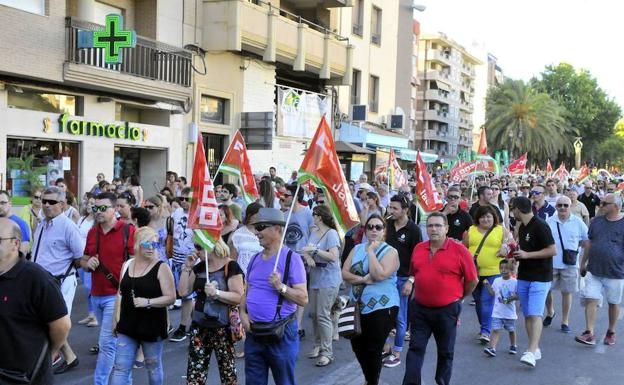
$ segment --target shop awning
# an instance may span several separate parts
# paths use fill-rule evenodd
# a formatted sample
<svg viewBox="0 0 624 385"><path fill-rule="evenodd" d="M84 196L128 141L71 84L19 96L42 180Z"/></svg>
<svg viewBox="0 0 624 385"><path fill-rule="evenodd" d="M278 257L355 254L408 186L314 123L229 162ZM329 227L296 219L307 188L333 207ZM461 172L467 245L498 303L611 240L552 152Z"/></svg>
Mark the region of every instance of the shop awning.
<svg viewBox="0 0 624 385"><path fill-rule="evenodd" d="M418 151L416 151L409 149L398 149L399 154L397 155L400 159L412 162L415 162ZM438 159L438 155L424 152L420 152L421 157L425 163L434 163Z"/></svg>
<svg viewBox="0 0 624 385"><path fill-rule="evenodd" d="M450 86L446 84L441 81L436 81L436 82L438 89L448 92L450 92L451 91Z"/></svg>
<svg viewBox="0 0 624 385"><path fill-rule="evenodd" d="M336 152L339 153L346 153L369 154L373 154L376 153L368 149L358 146L352 143L341 141L337 141L336 144Z"/></svg>

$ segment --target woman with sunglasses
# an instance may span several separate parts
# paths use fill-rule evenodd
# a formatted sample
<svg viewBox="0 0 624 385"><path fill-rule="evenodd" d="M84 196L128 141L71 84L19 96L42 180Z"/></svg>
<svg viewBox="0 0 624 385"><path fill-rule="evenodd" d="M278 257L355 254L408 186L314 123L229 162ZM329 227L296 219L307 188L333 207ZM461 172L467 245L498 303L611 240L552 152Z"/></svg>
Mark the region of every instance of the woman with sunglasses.
<svg viewBox="0 0 624 385"><path fill-rule="evenodd" d="M26 222L29 226L30 234L34 234L34 231L39 223L43 219L42 204L42 196L43 188L36 188L32 190L31 200L31 204L23 207L18 216Z"/></svg>
<svg viewBox="0 0 624 385"><path fill-rule="evenodd" d="M352 301L359 300L362 305L361 316L361 335L351 339L351 345L363 372L367 385L377 385L382 366L382 352L385 341L394 325L394 321L398 312L399 296L396 286L396 273L399 267L398 253L395 249L384 242L386 224L382 216L373 213L365 223L365 234L368 241L355 246L347 258L342 269L342 276L344 280L352 285L350 297Z"/></svg>
<svg viewBox="0 0 624 385"><path fill-rule="evenodd" d="M475 259L479 278L479 282L476 289L472 293L475 301L476 311L480 326L480 330L477 336L478 340L484 344L489 343L492 326L492 313L495 299L483 284L486 280L491 285L496 278L500 277L500 262L508 253L509 249L507 245L511 238L509 231L499 223L499 219L495 207L491 206L480 206L475 213L475 224L470 227L464 236L463 243L468 248Z"/></svg>
<svg viewBox="0 0 624 385"><path fill-rule="evenodd" d="M92 208L95 203L95 198L90 192L86 192L83 198L81 206L81 216L77 224L81 235L86 242L87 235L95 222L95 216ZM91 301L91 272L83 270L81 267L78 271L87 297L88 311L88 316L77 323L89 327L97 327L98 323L94 311L93 305Z"/></svg>
<svg viewBox="0 0 624 385"><path fill-rule="evenodd" d="M192 385L202 385L206 383L208 376L208 368L213 350L218 364L221 383L227 385L237 385L237 380L235 362L234 343L231 336L229 316L229 307L239 305L244 292L243 273L237 262L229 259L229 249L222 239L218 239L212 252L208 253L208 274L206 270L205 253L200 246L196 244L196 252L188 257L181 274L178 289L181 296L187 296L194 291L197 295L191 323L188 363L187 368L187 384Z"/></svg>
<svg viewBox="0 0 624 385"><path fill-rule="evenodd" d="M166 262L168 261L165 248L167 235L166 222L167 216L163 208L163 200L158 196L153 196L145 200L144 208L148 210L150 214L150 221L148 226L154 230L157 233L158 237L157 253L161 261Z"/></svg>
<svg viewBox="0 0 624 385"><path fill-rule="evenodd" d="M233 213L229 206L221 203L218 207L221 220L223 224L223 227L221 231L221 237L227 245L229 239L233 232L237 229L239 225L239 221L235 218Z"/></svg>
<svg viewBox="0 0 624 385"><path fill-rule="evenodd" d="M163 341L167 338L168 318L166 307L174 303L176 294L173 276L171 271L167 264L160 261L156 249L158 245L158 235L151 227L144 227L137 229L134 238L135 249L134 257L126 262L122 268L118 298L115 304L115 313L118 317L113 317L113 330L117 335L115 359L111 381L111 385L131 384L131 374L137 351L141 346L145 357L145 367L148 373L148 384L153 385L161 385L164 381L162 362Z"/></svg>
<svg viewBox="0 0 624 385"><path fill-rule="evenodd" d="M320 205L314 208L312 213L314 225L314 229L310 235L307 246L302 249L302 255L310 269L309 282L309 306L311 310L311 314L315 339L315 346L308 355L309 358L318 358L315 365L320 367L329 365L334 359L332 345L332 339L335 332L331 312L334 303L337 297L342 280L339 261L341 243L334 219L328 206Z"/></svg>

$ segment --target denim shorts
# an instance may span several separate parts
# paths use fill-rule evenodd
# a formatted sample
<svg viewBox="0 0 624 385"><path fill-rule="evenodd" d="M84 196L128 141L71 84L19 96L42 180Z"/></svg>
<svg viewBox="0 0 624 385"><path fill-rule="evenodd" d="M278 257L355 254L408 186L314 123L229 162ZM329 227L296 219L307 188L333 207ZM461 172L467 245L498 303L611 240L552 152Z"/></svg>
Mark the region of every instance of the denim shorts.
<svg viewBox="0 0 624 385"><path fill-rule="evenodd" d="M551 282L528 281L522 280L517 280L517 290L524 317L535 316L543 317L546 298L551 286Z"/></svg>
<svg viewBox="0 0 624 385"><path fill-rule="evenodd" d="M510 332L514 332L515 330L515 319L504 319L500 318L492 317L491 322L491 326L492 330L499 330L504 329Z"/></svg>

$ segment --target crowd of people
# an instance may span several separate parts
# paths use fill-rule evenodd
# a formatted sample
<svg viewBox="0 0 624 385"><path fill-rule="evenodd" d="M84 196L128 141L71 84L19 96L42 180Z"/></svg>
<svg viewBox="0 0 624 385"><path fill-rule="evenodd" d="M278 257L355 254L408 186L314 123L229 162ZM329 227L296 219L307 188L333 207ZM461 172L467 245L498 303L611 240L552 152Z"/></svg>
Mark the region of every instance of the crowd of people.
<svg viewBox="0 0 624 385"><path fill-rule="evenodd" d="M247 385L267 385L270 370L276 385L297 384L295 371L301 339L310 337L315 343L307 355L320 368L334 363L333 343L339 339L339 317L348 302L359 304L360 333L349 339L367 385L378 385L382 367L393 368L405 361L404 385L421 384L421 372L428 340L434 335L438 354L435 383L450 383L456 334L462 306L472 300L479 326L475 336L485 355L496 358L502 330L509 333L509 354L519 353L515 326L519 313L523 314L528 343L519 361L533 368L542 357L540 342L542 330L558 319L563 334L582 325L569 325L573 294L578 292L585 308L586 324L574 339L581 344L594 345L603 331L594 331L597 310L606 300L610 325L601 342L613 346L624 284L624 221L621 197L614 183L562 181L539 176L520 177L481 175L453 184L444 173L435 177L435 188L445 206L439 211L426 214L418 207L413 181L394 192L377 179L370 182L365 174L348 184L361 222L341 237L324 191L309 184L297 185L296 171L286 182L272 169L256 178L260 199L247 205L236 183L224 183L214 187L223 229L213 250L205 250L194 239L188 216L193 196L185 178L168 171L161 192L146 197L137 176L107 182L103 174L97 174L97 184L78 201L61 178L46 188L31 191L31 202L13 215L9 192L0 190L0 297L11 298L12 308L0 310L1 323L0 344L14 347L14 353L0 369L0 379L44 384L79 365L79 357L67 341L75 292L82 286L88 299L88 315L76 323L100 329L89 352L98 355L93 384L132 384L132 368L146 368L150 385L163 384L163 344L188 340L187 383L206 384L211 354L216 356L221 384L237 384L237 358L243 358ZM172 326L167 312L180 310L180 323ZM306 309L312 320L311 331L303 327ZM552 297L561 293L560 315Z"/></svg>

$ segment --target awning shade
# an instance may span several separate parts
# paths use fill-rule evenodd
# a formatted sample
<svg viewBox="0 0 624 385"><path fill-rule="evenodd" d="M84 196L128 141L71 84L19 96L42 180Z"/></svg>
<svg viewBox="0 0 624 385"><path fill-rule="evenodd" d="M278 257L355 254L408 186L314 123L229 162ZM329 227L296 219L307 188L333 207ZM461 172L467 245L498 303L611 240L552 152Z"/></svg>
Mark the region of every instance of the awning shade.
<svg viewBox="0 0 624 385"><path fill-rule="evenodd" d="M449 92L451 91L450 86L440 81L436 81L436 82L438 89L440 89L444 91Z"/></svg>

